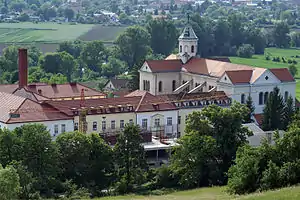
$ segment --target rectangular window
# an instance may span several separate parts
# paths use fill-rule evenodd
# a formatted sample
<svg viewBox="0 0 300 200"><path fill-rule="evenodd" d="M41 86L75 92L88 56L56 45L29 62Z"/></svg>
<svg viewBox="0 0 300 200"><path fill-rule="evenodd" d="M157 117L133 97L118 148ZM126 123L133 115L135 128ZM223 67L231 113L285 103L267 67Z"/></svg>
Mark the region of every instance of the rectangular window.
<svg viewBox="0 0 300 200"><path fill-rule="evenodd" d="M74 131L77 131L78 129L78 123L74 123Z"/></svg>
<svg viewBox="0 0 300 200"><path fill-rule="evenodd" d="M93 122L93 131L97 131L97 122Z"/></svg>
<svg viewBox="0 0 300 200"><path fill-rule="evenodd" d="M54 125L54 135L55 137L58 133L59 126L58 125Z"/></svg>
<svg viewBox="0 0 300 200"><path fill-rule="evenodd" d="M178 116L178 124L181 124L181 116Z"/></svg>
<svg viewBox="0 0 300 200"><path fill-rule="evenodd" d="M133 125L133 119L130 119L129 122L130 125Z"/></svg>
<svg viewBox="0 0 300 200"><path fill-rule="evenodd" d="M61 131L62 133L66 132L66 125L65 124L61 124Z"/></svg>
<svg viewBox="0 0 300 200"><path fill-rule="evenodd" d="M143 129L147 128L147 119L142 119L142 128L145 128Z"/></svg>
<svg viewBox="0 0 300 200"><path fill-rule="evenodd" d="M167 124L168 126L172 125L172 117L168 117L167 120Z"/></svg>
<svg viewBox="0 0 300 200"><path fill-rule="evenodd" d="M106 121L102 121L102 130L106 130Z"/></svg>
<svg viewBox="0 0 300 200"><path fill-rule="evenodd" d="M111 123L111 129L115 129L115 120L112 120Z"/></svg>
<svg viewBox="0 0 300 200"><path fill-rule="evenodd" d="M161 119L157 118L155 120L154 126L155 124L155 127L159 127L160 125L160 120Z"/></svg>
<svg viewBox="0 0 300 200"><path fill-rule="evenodd" d="M120 128L124 128L124 120L120 120Z"/></svg>

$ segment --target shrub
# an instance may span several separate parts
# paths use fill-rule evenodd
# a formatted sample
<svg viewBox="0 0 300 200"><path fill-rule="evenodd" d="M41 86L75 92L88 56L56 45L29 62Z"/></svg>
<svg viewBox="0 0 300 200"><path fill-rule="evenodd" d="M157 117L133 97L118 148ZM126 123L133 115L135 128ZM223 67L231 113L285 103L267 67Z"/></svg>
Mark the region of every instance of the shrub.
<svg viewBox="0 0 300 200"><path fill-rule="evenodd" d="M298 74L297 73L298 70L296 66L292 64L293 65L289 65L289 70L293 77L294 77Z"/></svg>
<svg viewBox="0 0 300 200"><path fill-rule="evenodd" d="M279 175L281 186L287 186L297 184L299 179L300 179L300 161L299 159L294 162L288 162L286 163L280 168Z"/></svg>
<svg viewBox="0 0 300 200"><path fill-rule="evenodd" d="M294 63L292 64L297 64L297 61L295 60L291 61Z"/></svg>
<svg viewBox="0 0 300 200"><path fill-rule="evenodd" d="M280 186L279 175L279 170L280 168L274 163L270 160L268 164L268 168L262 173L261 183L261 187L263 190L272 189L276 188Z"/></svg>
<svg viewBox="0 0 300 200"><path fill-rule="evenodd" d="M240 46L237 51L237 55L240 57L245 58L251 58L253 56L254 52L254 48L249 44L244 44Z"/></svg>

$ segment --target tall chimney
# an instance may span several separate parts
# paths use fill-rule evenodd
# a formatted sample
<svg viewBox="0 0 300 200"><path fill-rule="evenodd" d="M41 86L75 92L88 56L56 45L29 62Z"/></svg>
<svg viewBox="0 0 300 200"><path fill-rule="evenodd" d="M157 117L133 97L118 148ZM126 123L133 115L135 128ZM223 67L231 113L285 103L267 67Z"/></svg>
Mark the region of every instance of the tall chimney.
<svg viewBox="0 0 300 200"><path fill-rule="evenodd" d="M27 49L21 48L20 47L18 55L19 59L18 61L19 69L19 88L22 88L28 85L28 62L27 53Z"/></svg>

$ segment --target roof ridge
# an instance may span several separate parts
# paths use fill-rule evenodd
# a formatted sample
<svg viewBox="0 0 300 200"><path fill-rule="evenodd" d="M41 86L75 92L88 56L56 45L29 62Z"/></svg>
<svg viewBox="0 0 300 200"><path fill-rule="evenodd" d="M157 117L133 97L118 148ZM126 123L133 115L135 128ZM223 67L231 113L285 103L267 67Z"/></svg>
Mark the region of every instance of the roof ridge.
<svg viewBox="0 0 300 200"><path fill-rule="evenodd" d="M143 94L142 98L141 98L137 107L135 110L136 113L139 109L147 93L147 92Z"/></svg>

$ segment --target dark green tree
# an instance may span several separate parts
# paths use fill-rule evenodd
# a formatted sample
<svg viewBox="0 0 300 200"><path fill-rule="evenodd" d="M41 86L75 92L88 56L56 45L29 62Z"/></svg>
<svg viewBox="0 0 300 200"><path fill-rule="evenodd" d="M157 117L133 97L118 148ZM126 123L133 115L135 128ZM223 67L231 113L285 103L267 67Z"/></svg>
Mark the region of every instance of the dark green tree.
<svg viewBox="0 0 300 200"><path fill-rule="evenodd" d="M120 59L124 61L127 65L129 69L132 69L134 65L135 65L143 61L148 53L151 52L150 43L150 34L143 28L139 26L134 26L128 28L117 38L116 43L117 44L120 57Z"/></svg>
<svg viewBox="0 0 300 200"><path fill-rule="evenodd" d="M280 48L285 48L289 47L290 43L290 35L289 37L290 30L288 24L285 22L278 22L280 23L276 23L274 28L273 31L273 36L275 45Z"/></svg>
<svg viewBox="0 0 300 200"><path fill-rule="evenodd" d="M66 19L67 18L69 21L73 19L75 14L74 10L70 8L66 8L64 11L64 15Z"/></svg>
<svg viewBox="0 0 300 200"><path fill-rule="evenodd" d="M288 65L290 66L288 67L290 72L294 78L297 74L298 72L298 71L297 67L293 64L292 65Z"/></svg>
<svg viewBox="0 0 300 200"><path fill-rule="evenodd" d="M99 41L93 41L89 42L84 46L80 56L81 60L86 64L88 68L96 72L100 72L101 70L101 66L104 61L106 61L107 57L107 50L104 45L103 42Z"/></svg>
<svg viewBox="0 0 300 200"><path fill-rule="evenodd" d="M57 50L58 52L62 52L64 51L68 53L73 56L73 57L77 59L80 55L81 52L83 48L83 42L80 40L76 40L74 41L65 41L60 43L58 48Z"/></svg>
<svg viewBox="0 0 300 200"><path fill-rule="evenodd" d="M246 105L248 109L248 112L244 120L245 123L249 123L253 122L252 117L253 114L255 110L255 107L254 107L252 99L250 95L249 95L246 101Z"/></svg>
<svg viewBox="0 0 300 200"><path fill-rule="evenodd" d="M246 106L238 103L235 103L229 108L224 109L220 107L215 105L211 105L205 108L200 112L194 112L189 115L187 123L185 133L193 132L197 132L201 135L211 136L216 139L217 150L216 159L219 160L218 165L218 170L215 171L215 176L216 176L214 184L226 184L227 177L223 174L228 171L229 167L233 164L233 160L235 159L237 149L241 146L247 143L246 137L253 134L246 128L242 126L243 120L248 110Z"/></svg>
<svg viewBox="0 0 300 200"><path fill-rule="evenodd" d="M285 108L285 104L283 100L283 98L279 92L279 88L275 86L272 93L270 93L263 112L263 119L262 126L263 130L267 131L270 130L274 130L278 129L281 130L284 128Z"/></svg>
<svg viewBox="0 0 300 200"><path fill-rule="evenodd" d="M180 146L178 146L173 149L174 153L171 158L171 169L180 177L179 181L179 185L183 188L190 188L203 186L207 186L215 183L215 180L212 180L212 175L216 169L216 165L217 147L216 141L213 137L209 136L205 136L206 133L201 131L209 129L207 124L202 130L187 132L179 141Z"/></svg>
<svg viewBox="0 0 300 200"><path fill-rule="evenodd" d="M116 163L117 176L119 180L119 188L122 187L122 192L126 193L132 191L133 184L139 184L143 183L144 179L144 172L146 168L146 164L144 148L142 145L142 139L140 135L140 130L138 126L134 125L126 125L124 132L119 135L117 142L114 148L114 151Z"/></svg>
<svg viewBox="0 0 300 200"><path fill-rule="evenodd" d="M292 96L289 96L286 102L286 104L284 110L285 115L284 120L284 130L286 130L291 122L292 122L293 115L295 114L295 109L294 102Z"/></svg>
<svg viewBox="0 0 300 200"><path fill-rule="evenodd" d="M174 48L177 43L178 33L176 28L173 22L162 19L163 20L151 20L147 25L147 29L151 36L151 47L153 51L153 53L158 54L168 55L172 52Z"/></svg>

